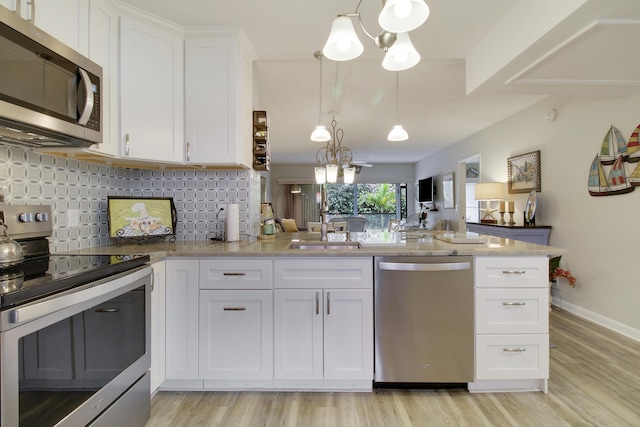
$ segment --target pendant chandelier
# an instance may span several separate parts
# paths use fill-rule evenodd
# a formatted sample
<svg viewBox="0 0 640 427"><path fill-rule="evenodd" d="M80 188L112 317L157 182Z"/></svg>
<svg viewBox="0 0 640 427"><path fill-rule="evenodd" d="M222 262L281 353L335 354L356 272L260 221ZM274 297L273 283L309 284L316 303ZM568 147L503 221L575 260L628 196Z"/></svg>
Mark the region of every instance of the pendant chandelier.
<svg viewBox="0 0 640 427"><path fill-rule="evenodd" d="M325 142L330 140L331 136L326 128L322 123L322 65L323 53L319 51L314 52L314 57L319 60L320 67L319 74L319 103L318 124L315 128L311 135L310 140L318 142Z"/></svg>
<svg viewBox="0 0 640 427"><path fill-rule="evenodd" d="M373 36L366 30L362 22L359 10L362 0L359 1L354 13L340 14L334 19L328 39L323 49L324 56L334 61L348 61L356 58L363 53L364 47L358 38L350 18L357 17L360 27L367 37L373 40L375 45L386 53L382 63L383 68L392 71L399 71L408 69L416 65L420 60L420 55L413 46L408 33L423 24L429 16L429 8L423 0L386 0L377 21L383 30L379 35Z"/></svg>
<svg viewBox="0 0 640 427"><path fill-rule="evenodd" d="M387 139L393 142L404 141L408 139L408 133L403 128L399 120L399 74L400 73L396 72L396 123L392 130L389 133Z"/></svg>
<svg viewBox="0 0 640 427"><path fill-rule="evenodd" d="M337 128L337 123L334 116L331 122L331 139L327 141L326 145L318 150L316 154L316 161L323 166L315 167L315 173L316 183L320 184L329 183L336 183L339 175L343 176L345 184L350 184L354 182L356 168L351 165L353 157L351 150L347 147L341 145L344 133L343 129Z"/></svg>

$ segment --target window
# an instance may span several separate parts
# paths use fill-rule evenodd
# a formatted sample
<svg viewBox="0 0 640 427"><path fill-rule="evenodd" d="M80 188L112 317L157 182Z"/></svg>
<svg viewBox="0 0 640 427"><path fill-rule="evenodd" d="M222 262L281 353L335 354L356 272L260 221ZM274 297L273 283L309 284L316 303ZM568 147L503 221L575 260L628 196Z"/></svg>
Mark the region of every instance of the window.
<svg viewBox="0 0 640 427"><path fill-rule="evenodd" d="M370 221L369 229L387 229L390 219L400 220L407 217L406 195L407 188L405 183L399 184L382 183L378 184L362 184L326 184L329 218L343 216L364 216ZM318 204L318 212L320 207Z"/></svg>

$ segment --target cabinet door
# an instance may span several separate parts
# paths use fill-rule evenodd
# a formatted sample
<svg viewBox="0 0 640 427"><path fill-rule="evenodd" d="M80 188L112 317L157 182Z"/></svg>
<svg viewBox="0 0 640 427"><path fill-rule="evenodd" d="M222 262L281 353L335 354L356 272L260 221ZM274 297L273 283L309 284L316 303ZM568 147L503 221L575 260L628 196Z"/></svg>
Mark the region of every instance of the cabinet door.
<svg viewBox="0 0 640 427"><path fill-rule="evenodd" d="M373 299L372 290L324 290L324 379L354 379L373 380Z"/></svg>
<svg viewBox="0 0 640 427"><path fill-rule="evenodd" d="M198 379L198 273L198 260L166 260L166 379L172 379L185 380Z"/></svg>
<svg viewBox="0 0 640 427"><path fill-rule="evenodd" d="M88 35L89 31L88 20L88 2L85 0L64 0L48 1L36 0L34 24L60 41L84 55L88 55ZM26 9L31 9L29 5Z"/></svg>
<svg viewBox="0 0 640 427"><path fill-rule="evenodd" d="M306 290L274 290L274 378L279 379L323 379L323 297L322 290L304 289Z"/></svg>
<svg viewBox="0 0 640 427"><path fill-rule="evenodd" d="M225 379L229 380L248 379L271 379L273 375L273 311L272 291L262 290L202 290L200 294L200 379Z"/></svg>
<svg viewBox="0 0 640 427"><path fill-rule="evenodd" d="M121 97L121 118L122 157L135 159L174 162L182 162L183 118L183 39L169 30L134 20L126 16L121 18L121 35L120 39L121 69L120 77Z"/></svg>
<svg viewBox="0 0 640 427"><path fill-rule="evenodd" d="M166 266L164 261L160 261L152 264L153 272L153 279L151 293L151 377L151 393L155 392L165 380L165 334L166 330L165 321L165 307L166 295L165 282Z"/></svg>
<svg viewBox="0 0 640 427"><path fill-rule="evenodd" d="M90 0L89 20L90 24L89 43L89 58L103 68L102 89L102 111L103 143L91 145L90 150L109 156L119 156L119 150L118 75L118 14L114 7L106 0Z"/></svg>
<svg viewBox="0 0 640 427"><path fill-rule="evenodd" d="M185 162L195 164L240 165L251 167L252 161L251 114L251 80L252 58L244 53L239 36L216 37L187 39L185 43L185 113L186 145Z"/></svg>

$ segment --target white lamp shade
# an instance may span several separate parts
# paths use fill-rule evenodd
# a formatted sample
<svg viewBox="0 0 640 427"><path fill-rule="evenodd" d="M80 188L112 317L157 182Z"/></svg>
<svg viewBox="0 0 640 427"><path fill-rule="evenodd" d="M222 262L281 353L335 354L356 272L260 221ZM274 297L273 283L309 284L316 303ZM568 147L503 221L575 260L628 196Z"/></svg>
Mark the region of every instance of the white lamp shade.
<svg viewBox="0 0 640 427"><path fill-rule="evenodd" d="M326 179L328 183L336 183L337 181L337 177L339 168L337 165L331 164L327 164L326 167Z"/></svg>
<svg viewBox="0 0 640 427"><path fill-rule="evenodd" d="M408 139L408 133L403 129L402 125L395 125L388 135L388 140L393 142L398 141L403 141Z"/></svg>
<svg viewBox="0 0 640 427"><path fill-rule="evenodd" d="M475 185L475 200L500 200L504 198L504 184L499 182L491 182L487 183L480 183Z"/></svg>
<svg viewBox="0 0 640 427"><path fill-rule="evenodd" d="M387 0L379 16L378 20L380 25L384 30L395 33L408 32L422 25L427 19L429 15L429 6L422 0Z"/></svg>
<svg viewBox="0 0 640 427"><path fill-rule="evenodd" d="M320 124L315 127L315 128L310 137L311 141L320 142L326 142L330 140L331 140L331 136L329 132L325 127L325 126Z"/></svg>
<svg viewBox="0 0 640 427"><path fill-rule="evenodd" d="M355 59L363 52L364 48L362 44L359 40L356 34L350 17L341 16L334 19L329 37L323 49L324 56L332 60L339 61L345 61Z"/></svg>
<svg viewBox="0 0 640 427"><path fill-rule="evenodd" d="M351 184L354 182L355 174L355 168L353 167L345 167L347 168L343 168L344 178L344 183L347 184Z"/></svg>
<svg viewBox="0 0 640 427"><path fill-rule="evenodd" d="M324 184L326 181L326 169L323 167L315 167L315 175L316 183L319 184Z"/></svg>
<svg viewBox="0 0 640 427"><path fill-rule="evenodd" d="M396 42L388 49L382 62L382 66L387 70L394 71L400 71L408 69L414 66L419 62L421 58L411 41L408 33L398 33Z"/></svg>

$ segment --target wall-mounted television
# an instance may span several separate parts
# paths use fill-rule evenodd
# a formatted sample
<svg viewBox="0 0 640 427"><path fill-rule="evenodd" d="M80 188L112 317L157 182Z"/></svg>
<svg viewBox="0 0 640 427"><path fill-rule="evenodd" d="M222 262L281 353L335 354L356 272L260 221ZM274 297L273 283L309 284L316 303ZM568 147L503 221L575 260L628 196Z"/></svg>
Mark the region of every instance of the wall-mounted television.
<svg viewBox="0 0 640 427"><path fill-rule="evenodd" d="M434 202L435 193L435 189L433 179L433 177L430 177L419 180L418 185L418 202L426 202L430 203Z"/></svg>

